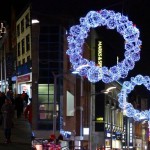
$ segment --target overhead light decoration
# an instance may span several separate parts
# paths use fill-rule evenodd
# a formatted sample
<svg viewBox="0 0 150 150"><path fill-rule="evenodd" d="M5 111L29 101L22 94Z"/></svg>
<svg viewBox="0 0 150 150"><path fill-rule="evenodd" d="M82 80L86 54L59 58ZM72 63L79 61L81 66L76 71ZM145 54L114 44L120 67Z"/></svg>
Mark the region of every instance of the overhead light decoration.
<svg viewBox="0 0 150 150"><path fill-rule="evenodd" d="M80 18L80 25L75 25L70 28L67 38L68 44L68 49L66 53L69 57L73 70L77 71L80 76L84 76L88 78L89 81L94 83L99 81L100 80L101 80L105 83L110 83L110 82L118 80L120 78L125 78L128 74L129 71L133 69L136 61L139 61L140 57L140 53L142 42L139 38L140 32L132 22L127 19L129 18L125 16L120 13L116 13L114 12L115 11L103 9L105 10L97 11L92 11L88 12L86 16ZM125 59L109 69L105 66L101 67L97 65L94 61L90 61L82 57L83 52L83 48L82 48L86 38L88 37L88 32L90 32L90 28L95 28L101 26L106 26L108 30L109 29L116 29L118 33L122 35L125 41L125 46L124 44L125 51L124 55Z"/></svg>
<svg viewBox="0 0 150 150"><path fill-rule="evenodd" d="M133 90L136 85L143 85L148 89L146 90L150 90L150 77L148 76L137 75L136 77L131 77L131 81L126 81L123 83L122 88L119 94L118 93L118 97L119 107L124 111L126 116L128 117L132 117L135 121L147 120L149 125L149 129L150 127L150 110L140 111L136 109L135 110L132 104L127 102L126 100L128 96L129 93Z"/></svg>

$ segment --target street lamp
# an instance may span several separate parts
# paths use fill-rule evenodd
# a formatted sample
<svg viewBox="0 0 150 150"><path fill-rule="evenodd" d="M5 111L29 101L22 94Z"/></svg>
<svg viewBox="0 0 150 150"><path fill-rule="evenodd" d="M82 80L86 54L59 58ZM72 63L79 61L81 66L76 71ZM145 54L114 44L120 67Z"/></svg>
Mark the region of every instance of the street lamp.
<svg viewBox="0 0 150 150"><path fill-rule="evenodd" d="M56 108L57 102L57 78L62 77L60 76L64 76L64 74L67 74L71 72L65 72L57 74L56 75L53 71L52 74L54 78L54 96L53 109L53 133L55 136L56 132L57 118L56 120L57 114Z"/></svg>
<svg viewBox="0 0 150 150"><path fill-rule="evenodd" d="M6 48L5 47L3 48L3 47L3 45L5 41L6 37L7 39L8 33L6 31L6 27L4 27L4 23L1 22L0 25L0 46L1 51L0 56L1 56L0 60L1 66L0 65L1 69L1 91L3 91L3 87L2 89L3 85L4 85L4 92L6 92L6 85L7 87L6 80ZM4 49L2 50L4 51L2 53L2 51L1 47L2 48ZM4 80L3 79L3 73L4 75ZM3 84L3 80L4 82Z"/></svg>
<svg viewBox="0 0 150 150"><path fill-rule="evenodd" d="M52 72L54 79L54 96L53 109L53 133L55 136L56 130L56 118L57 116L56 111L57 97L57 78L63 75L62 73L60 74L56 74L53 72Z"/></svg>
<svg viewBox="0 0 150 150"><path fill-rule="evenodd" d="M92 150L92 139L93 125L93 105L92 96L98 95L101 94L107 94L111 92L113 92L111 91L117 87L112 86L108 88L100 91L99 93L91 93L90 104L90 117L89 132L89 149Z"/></svg>

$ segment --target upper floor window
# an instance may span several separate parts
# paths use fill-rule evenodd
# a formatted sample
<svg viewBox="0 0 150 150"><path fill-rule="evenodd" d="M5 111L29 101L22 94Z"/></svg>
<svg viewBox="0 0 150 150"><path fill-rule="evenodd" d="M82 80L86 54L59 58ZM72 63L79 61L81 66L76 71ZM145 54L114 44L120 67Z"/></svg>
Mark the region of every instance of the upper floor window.
<svg viewBox="0 0 150 150"><path fill-rule="evenodd" d="M30 22L29 17L29 12L25 17L25 21L26 29L30 24L30 23L29 20Z"/></svg>
<svg viewBox="0 0 150 150"><path fill-rule="evenodd" d="M18 66L22 65L21 64L21 61L18 61Z"/></svg>
<svg viewBox="0 0 150 150"><path fill-rule="evenodd" d="M23 64L25 64L25 57L22 61Z"/></svg>
<svg viewBox="0 0 150 150"><path fill-rule="evenodd" d="M26 51L29 51L30 49L30 40L29 42L30 38L29 40L29 33L26 37Z"/></svg>
<svg viewBox="0 0 150 150"><path fill-rule="evenodd" d="M21 24L21 32L24 32L24 19L22 19Z"/></svg>
<svg viewBox="0 0 150 150"><path fill-rule="evenodd" d="M31 61L30 60L30 56L27 56L27 62Z"/></svg>
<svg viewBox="0 0 150 150"><path fill-rule="evenodd" d="M26 53L25 52L25 45L24 40L23 38L21 42L22 48L22 54Z"/></svg>
<svg viewBox="0 0 150 150"><path fill-rule="evenodd" d="M18 24L17 27L17 36L20 36L20 24Z"/></svg>
<svg viewBox="0 0 150 150"><path fill-rule="evenodd" d="M20 56L20 43L18 43L17 48L18 52L18 56Z"/></svg>

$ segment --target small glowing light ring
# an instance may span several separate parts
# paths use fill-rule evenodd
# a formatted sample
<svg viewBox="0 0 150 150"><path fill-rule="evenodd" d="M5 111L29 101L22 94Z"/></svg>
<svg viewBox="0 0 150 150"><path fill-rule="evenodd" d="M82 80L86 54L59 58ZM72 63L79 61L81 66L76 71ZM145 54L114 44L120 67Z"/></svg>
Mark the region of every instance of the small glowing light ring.
<svg viewBox="0 0 150 150"><path fill-rule="evenodd" d="M86 76L90 82L97 82L101 80L105 83L107 83L118 80L120 78L125 78L128 74L129 70L133 70L136 60L137 62L140 58L140 47L142 43L141 40L138 39L140 34L139 30L135 27L131 21L129 21L127 17L113 11L104 9L105 10L97 11L92 11L88 12L86 16L81 18L80 19L80 25L75 25L70 28L69 33L67 37L68 45L68 49L66 53L69 57L71 63L74 70L77 71L80 76ZM125 47L124 45L125 50L126 50L124 55L125 59L109 69L105 66L101 67L97 66L94 61L90 61L82 57L83 49L83 45L85 41L85 38L89 37L88 36L88 32L90 32L90 28L95 28L102 26L106 26L108 30L109 29L116 29L119 34L122 35L125 41Z"/></svg>
<svg viewBox="0 0 150 150"><path fill-rule="evenodd" d="M118 95L118 97L119 107L125 111L126 112L126 116L128 117L132 117L135 121L146 120L150 123L150 110L141 111L141 113L139 110L135 109L134 108L132 104L127 102L126 99L129 93L133 90L136 85L142 85L142 84L148 89L146 90L150 90L150 77L148 76L137 75L136 77L131 77L131 81L125 81L123 84L121 91Z"/></svg>

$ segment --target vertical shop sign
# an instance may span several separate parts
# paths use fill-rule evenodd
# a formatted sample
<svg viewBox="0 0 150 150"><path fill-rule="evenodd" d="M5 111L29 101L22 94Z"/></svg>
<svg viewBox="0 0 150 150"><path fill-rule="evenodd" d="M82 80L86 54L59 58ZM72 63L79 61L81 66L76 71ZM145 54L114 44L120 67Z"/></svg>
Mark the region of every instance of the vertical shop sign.
<svg viewBox="0 0 150 150"><path fill-rule="evenodd" d="M129 119L129 146L133 146L133 126L132 121L133 120Z"/></svg>
<svg viewBox="0 0 150 150"><path fill-rule="evenodd" d="M97 57L98 61L98 66L102 67L102 41L98 41L98 59Z"/></svg>

